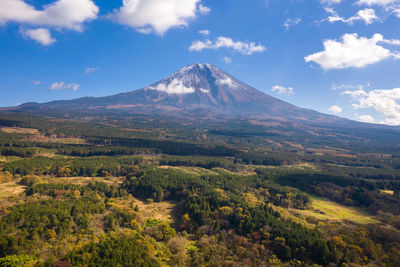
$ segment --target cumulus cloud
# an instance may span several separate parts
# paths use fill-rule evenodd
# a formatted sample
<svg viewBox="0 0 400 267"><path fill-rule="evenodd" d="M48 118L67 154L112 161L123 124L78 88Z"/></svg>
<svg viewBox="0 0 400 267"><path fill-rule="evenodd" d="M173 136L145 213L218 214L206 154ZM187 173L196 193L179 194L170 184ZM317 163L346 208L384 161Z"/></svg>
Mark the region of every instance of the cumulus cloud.
<svg viewBox="0 0 400 267"><path fill-rule="evenodd" d="M359 0L359 1L355 3L358 5L375 6L379 6L383 8L388 12L391 13L400 18L400 0Z"/></svg>
<svg viewBox="0 0 400 267"><path fill-rule="evenodd" d="M379 113L383 115L385 118L384 120L379 122L380 123L391 125L400 125L400 88L396 88L384 90L381 89L377 90L372 90L368 92L362 89L351 91L346 91L342 93L351 97L355 103L352 105L354 109L365 109L370 108Z"/></svg>
<svg viewBox="0 0 400 267"><path fill-rule="evenodd" d="M155 32L161 35L163 34L173 27L180 27L187 26L189 21L195 18L198 13L203 14L209 13L210 9L200 4L201 0L123 0L123 4L121 8L113 11L115 12L108 17L119 23L133 28L142 33L148 33Z"/></svg>
<svg viewBox="0 0 400 267"><path fill-rule="evenodd" d="M8 22L12 22L24 24L45 26L49 27L64 28L77 31L82 31L82 24L87 21L97 18L97 16L99 9L92 0L59 0L44 6L43 9L37 10L31 5L22 0L0 0L0 23L4 24Z"/></svg>
<svg viewBox="0 0 400 267"><path fill-rule="evenodd" d="M177 79L173 79L172 81L167 84L168 83L161 83L156 86L152 86L146 87L151 90L155 90L167 93L168 94L188 94L196 92L194 91L196 90L192 87L186 87L181 80Z"/></svg>
<svg viewBox="0 0 400 267"><path fill-rule="evenodd" d="M342 108L340 106L334 105L330 107L329 110L330 111L334 114L340 114L342 112Z"/></svg>
<svg viewBox="0 0 400 267"><path fill-rule="evenodd" d="M84 74L90 74L95 72L100 69L96 67L87 67L84 72Z"/></svg>
<svg viewBox="0 0 400 267"><path fill-rule="evenodd" d="M99 9L92 0L58 0L46 5L44 5L42 9L38 9L22 0L0 0L0 25L12 22L26 25L37 26L41 26L40 28L34 29L22 30L20 31L24 36L36 41L45 46L51 45L56 41L51 35L50 30L42 27L50 28L74 30L79 32L83 31L83 23L97 18L97 16Z"/></svg>
<svg viewBox="0 0 400 267"><path fill-rule="evenodd" d="M301 18L297 18L293 19L289 18L286 20L285 21L283 25L286 29L287 30L291 29L289 28L296 25L300 23L301 22Z"/></svg>
<svg viewBox="0 0 400 267"><path fill-rule="evenodd" d="M66 84L66 83L62 81L60 82L55 82L50 85L49 89L52 90L74 90L74 91L78 90L80 86L79 84L71 83Z"/></svg>
<svg viewBox="0 0 400 267"><path fill-rule="evenodd" d="M222 48L230 48L237 52L238 52L244 55L251 55L257 52L264 52L267 48L260 43L258 44L251 42L233 41L231 38L227 37L220 36L213 42L209 40L202 41L198 40L192 43L189 49L191 51L201 51L205 49L214 49L214 50Z"/></svg>
<svg viewBox="0 0 400 267"><path fill-rule="evenodd" d="M292 95L293 93L293 88L291 87L286 87L278 85L274 86L271 89L272 92L275 92L279 94L285 94Z"/></svg>
<svg viewBox="0 0 400 267"><path fill-rule="evenodd" d="M197 32L202 35L207 36L210 34L210 31L206 29L205 30L201 30Z"/></svg>
<svg viewBox="0 0 400 267"><path fill-rule="evenodd" d="M323 21L327 21L331 23L338 22L342 22L351 25L356 21L363 21L367 25L371 24L379 19L377 15L375 14L375 10L370 8L362 9L364 10L359 10L356 15L353 16L346 19L338 15L336 11L334 9L330 8L325 8L325 11L331 15Z"/></svg>
<svg viewBox="0 0 400 267"><path fill-rule="evenodd" d="M314 62L320 65L324 70L335 69L341 69L353 67L358 68L364 67L368 65L376 63L388 58L399 58L399 54L391 51L378 44L387 42L381 34L375 34L370 38L360 37L355 33L353 34L344 34L341 41L327 39L323 43L325 50L320 52L315 53L305 57L305 62Z"/></svg>
<svg viewBox="0 0 400 267"><path fill-rule="evenodd" d="M52 37L50 31L47 29L41 28L36 29L22 30L21 29L22 34L26 37L31 39L45 46L47 46L52 44L57 41L53 38Z"/></svg>

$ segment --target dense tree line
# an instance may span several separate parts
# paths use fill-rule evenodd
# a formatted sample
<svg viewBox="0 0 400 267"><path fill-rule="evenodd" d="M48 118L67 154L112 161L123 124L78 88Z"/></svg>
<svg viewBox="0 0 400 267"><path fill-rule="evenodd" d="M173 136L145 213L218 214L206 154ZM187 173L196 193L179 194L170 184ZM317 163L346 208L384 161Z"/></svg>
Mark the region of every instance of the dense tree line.
<svg viewBox="0 0 400 267"><path fill-rule="evenodd" d="M140 234L137 234L132 236L110 237L98 243L92 243L77 251L71 252L66 258L67 262L74 266L138 266L143 267L160 266L159 262L151 255L149 245L146 241Z"/></svg>
<svg viewBox="0 0 400 267"><path fill-rule="evenodd" d="M49 175L61 177L84 176L90 177L97 176L101 177L112 176L123 176L133 172L138 168L134 167L142 162L142 158L132 157L101 157L79 158L54 158L36 157L38 158L24 159L9 162L4 165L4 170L8 171L13 174L17 174L22 176L30 174L41 175Z"/></svg>

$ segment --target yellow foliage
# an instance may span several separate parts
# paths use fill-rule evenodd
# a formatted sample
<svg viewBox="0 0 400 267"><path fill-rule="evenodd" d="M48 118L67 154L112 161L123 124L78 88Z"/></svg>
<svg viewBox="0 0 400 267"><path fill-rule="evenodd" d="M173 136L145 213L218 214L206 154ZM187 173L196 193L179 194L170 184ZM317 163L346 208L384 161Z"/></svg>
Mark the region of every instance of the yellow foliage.
<svg viewBox="0 0 400 267"><path fill-rule="evenodd" d="M136 219L132 219L130 223L132 229L139 231L141 231L141 227L139 223L138 223Z"/></svg>
<svg viewBox="0 0 400 267"><path fill-rule="evenodd" d="M222 214L227 215L231 213L232 213L232 208L228 206L222 206L224 207L220 207L219 210Z"/></svg>
<svg viewBox="0 0 400 267"><path fill-rule="evenodd" d="M78 190L74 190L73 194L75 198L76 197L79 197L81 194L82 193Z"/></svg>
<svg viewBox="0 0 400 267"><path fill-rule="evenodd" d="M52 229L48 230L48 233L47 233L50 240L55 241L56 237L57 237L57 233Z"/></svg>

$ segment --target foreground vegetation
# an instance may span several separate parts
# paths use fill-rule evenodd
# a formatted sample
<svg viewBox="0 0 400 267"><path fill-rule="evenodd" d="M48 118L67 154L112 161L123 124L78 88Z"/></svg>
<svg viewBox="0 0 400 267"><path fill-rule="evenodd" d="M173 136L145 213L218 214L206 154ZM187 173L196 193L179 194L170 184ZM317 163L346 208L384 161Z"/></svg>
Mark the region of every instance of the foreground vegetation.
<svg viewBox="0 0 400 267"><path fill-rule="evenodd" d="M396 153L375 155L358 152L352 156L327 153L323 155L292 151L283 145L280 151L260 144L257 150L250 144L246 144L240 136L234 139L242 145L231 146L232 132L222 138L221 131L210 136L208 141L194 142L188 134L185 140L159 138L158 133L130 130L97 124L29 118L18 115L0 116L0 266L283 266L355 266L359 265L384 266L400 266L400 161Z"/></svg>

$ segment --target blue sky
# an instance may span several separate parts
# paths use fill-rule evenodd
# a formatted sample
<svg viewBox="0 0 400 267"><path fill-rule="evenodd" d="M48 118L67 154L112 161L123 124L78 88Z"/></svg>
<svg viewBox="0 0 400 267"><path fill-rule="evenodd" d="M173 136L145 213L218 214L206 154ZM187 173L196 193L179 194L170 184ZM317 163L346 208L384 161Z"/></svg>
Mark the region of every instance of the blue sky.
<svg viewBox="0 0 400 267"><path fill-rule="evenodd" d="M27 102L45 102L58 99L71 99L86 96L104 96L139 89L155 82L189 64L210 62L255 88L296 105L357 120L395 125L400 125L400 0L135 0L113 1L87 0L0 0L0 106L12 106Z"/></svg>

